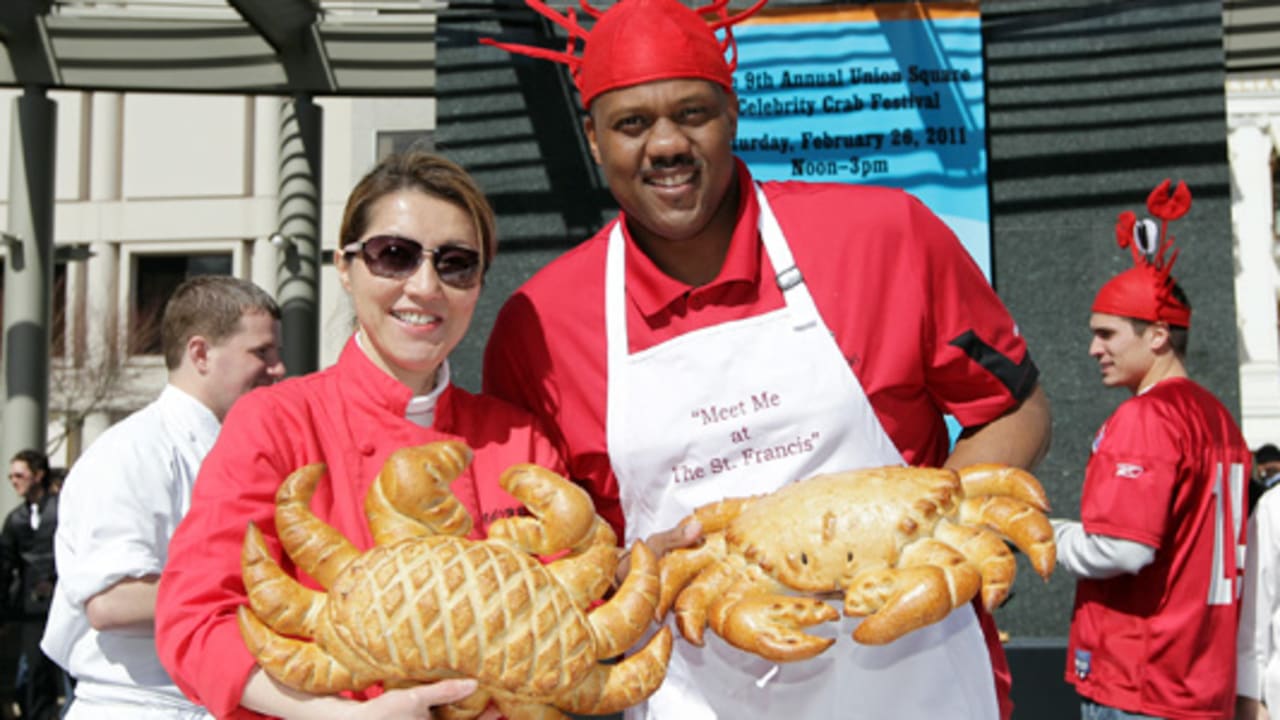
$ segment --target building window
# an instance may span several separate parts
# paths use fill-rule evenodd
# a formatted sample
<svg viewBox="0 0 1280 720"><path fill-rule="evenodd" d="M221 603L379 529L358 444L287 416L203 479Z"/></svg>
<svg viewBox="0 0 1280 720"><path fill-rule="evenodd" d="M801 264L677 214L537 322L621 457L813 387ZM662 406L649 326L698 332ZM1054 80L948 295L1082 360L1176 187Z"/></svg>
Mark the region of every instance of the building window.
<svg viewBox="0 0 1280 720"><path fill-rule="evenodd" d="M434 152L434 132L429 130L413 130L411 131L379 131L376 135L376 153L375 162L380 161L392 153L400 153L413 149Z"/></svg>
<svg viewBox="0 0 1280 720"><path fill-rule="evenodd" d="M232 254L228 252L178 255L137 255L134 259L128 341L129 355L156 354L161 353L160 321L164 306L173 292L182 282L191 277L211 274L230 275L232 268Z"/></svg>
<svg viewBox="0 0 1280 720"><path fill-rule="evenodd" d="M53 268L52 302L51 313L51 324L50 328L51 338L50 357L62 358L66 356L68 277L68 264L64 262L56 262Z"/></svg>
<svg viewBox="0 0 1280 720"><path fill-rule="evenodd" d="M1280 149L1273 149L1270 159L1270 167L1272 183L1272 194L1273 224L1272 228L1273 234L1273 239L1280 238ZM1280 260L1280 250L1274 253Z"/></svg>
<svg viewBox="0 0 1280 720"><path fill-rule="evenodd" d="M66 352L67 268L66 262L55 261L53 272L53 284L51 289L50 346L50 357L64 357ZM3 317L4 271L5 259L0 259L0 317ZM0 333L0 351L3 347L3 333Z"/></svg>

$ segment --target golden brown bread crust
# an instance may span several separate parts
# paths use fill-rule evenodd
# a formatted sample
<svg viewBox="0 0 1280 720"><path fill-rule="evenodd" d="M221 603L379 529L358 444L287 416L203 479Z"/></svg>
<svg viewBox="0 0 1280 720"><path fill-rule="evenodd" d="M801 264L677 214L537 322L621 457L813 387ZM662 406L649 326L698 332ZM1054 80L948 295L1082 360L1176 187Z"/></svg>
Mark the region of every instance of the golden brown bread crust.
<svg viewBox="0 0 1280 720"><path fill-rule="evenodd" d="M366 495L365 512L376 545L389 545L403 539L422 536L425 532L463 537L471 531L474 522L465 509L449 491L449 483L443 479L459 476L472 459L471 449L459 443L433 443L427 445L399 449L390 455Z"/></svg>
<svg viewBox="0 0 1280 720"><path fill-rule="evenodd" d="M850 596L873 600L864 605L857 603L846 603L846 615L857 615L865 613L869 615L854 631L854 639L861 643L875 645L886 644L902 636L905 628L916 628L940 621L951 611L952 607L940 599L946 594L944 574L940 568L923 566L904 568L892 573L888 569L874 570L860 577ZM875 611L887 606L896 608L893 613L879 613Z"/></svg>
<svg viewBox="0 0 1280 720"><path fill-rule="evenodd" d="M348 668L325 653L315 644L280 636L267 627L247 606L240 606L237 613L238 623L247 647L263 668L271 668L270 674L285 685L306 692L318 694L361 689L369 684L366 680L355 678Z"/></svg>
<svg viewBox="0 0 1280 720"><path fill-rule="evenodd" d="M779 662L811 657L831 644L800 632L802 627L835 618L835 612L815 598L843 592L846 615L866 617L853 637L861 643L885 643L942 618L980 593L987 608L997 607L1009 593L1017 565L1002 537L1006 537L1027 554L1038 573L1047 578L1056 559L1052 531L1043 513L1048 506L1043 489L1034 477L1020 469L988 464L960 470L893 466L819 475L784 487L768 495L729 499L698 508L685 522L698 521L706 534L703 545L670 552L661 563L662 592L656 608L659 619L669 607L675 610L678 630L690 642L701 645L707 624L734 646Z"/></svg>
<svg viewBox="0 0 1280 720"><path fill-rule="evenodd" d="M555 482L558 477L550 470L531 464L513 465L499 477L499 484L513 496L529 498L528 506L533 515L529 517L513 517L492 526L488 534L491 538L509 540L517 546L535 554L549 555L567 548L578 548L584 539L592 538L598 518L594 511L589 495L580 487L571 483Z"/></svg>
<svg viewBox="0 0 1280 720"><path fill-rule="evenodd" d="M314 637L319 621L319 617L325 606L324 595L296 583L277 565L267 549L262 532L251 522L247 530L241 557L242 573L254 613L278 632L289 636Z"/></svg>
<svg viewBox="0 0 1280 720"><path fill-rule="evenodd" d="M988 496L968 498L961 503L960 518L961 523L984 526L1000 532L1008 538L1027 555L1033 567L1042 578L1047 580L1056 562L1056 545L1051 524L1043 514L1024 504L1007 497Z"/></svg>
<svg viewBox="0 0 1280 720"><path fill-rule="evenodd" d="M327 648L338 661L347 665L403 668L414 679L413 669L449 670L518 695L545 696L585 674L596 661L585 617L544 567L530 556L499 546L446 536L434 536L373 550L358 558L330 589L330 620L343 646Z"/></svg>
<svg viewBox="0 0 1280 720"><path fill-rule="evenodd" d="M310 511L309 502L325 467L309 465L289 475L277 495L276 523L283 549L299 567L329 588L323 593L306 588L280 569L257 528L250 525L242 552L242 572L251 605L240 609L239 623L247 646L267 672L288 686L314 693L359 690L379 682L391 688L452 677L473 677L481 682L475 697L447 708L443 715L463 720L477 716L492 700L510 718L565 717L553 705L574 712L616 712L647 697L661 685L670 651L671 632L660 632L639 652L614 666L599 663L632 647L644 635L660 593L657 560L641 542L633 548L631 572L613 598L589 614L585 611L608 590L617 561L616 538L581 489L552 472L532 465L514 466L499 480L533 515L495 521L488 541L473 541L450 534L468 532L472 522L447 488L470 461L470 451L460 443L446 442L398 451L389 459L365 499L374 537L387 542L362 553ZM544 566L535 555L569 552Z"/></svg>
<svg viewBox="0 0 1280 720"><path fill-rule="evenodd" d="M943 520L935 529L934 537L956 549L976 563L981 580L981 590L983 605L989 610L995 609L1009 595L1016 573L1016 560L1004 542L996 535L971 526L953 523Z"/></svg>
<svg viewBox="0 0 1280 720"><path fill-rule="evenodd" d="M1020 468L992 463L969 465L958 472L964 488L965 496L974 497L986 495L1010 497L1026 503L1043 512L1049 512L1050 506L1043 487L1034 476Z"/></svg>

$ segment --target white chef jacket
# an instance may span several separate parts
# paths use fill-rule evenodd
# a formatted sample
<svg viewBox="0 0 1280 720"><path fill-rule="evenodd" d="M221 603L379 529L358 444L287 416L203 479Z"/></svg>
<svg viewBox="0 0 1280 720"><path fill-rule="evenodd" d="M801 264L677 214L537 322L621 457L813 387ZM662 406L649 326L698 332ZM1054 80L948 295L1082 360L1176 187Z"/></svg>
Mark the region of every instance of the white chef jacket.
<svg viewBox="0 0 1280 720"><path fill-rule="evenodd" d="M191 492L199 467L219 433L220 423L212 411L194 397L169 384L155 401L105 431L73 465L59 497L59 523L55 537L55 560L59 575L41 647L45 653L78 680L73 714L83 717L140 717L140 711L151 717L188 718L205 714L187 700L162 667L156 654L154 632L150 628L99 632L91 627L84 608L87 600L121 580L159 574L166 563L168 542L190 505ZM99 704L102 711L84 712Z"/></svg>
<svg viewBox="0 0 1280 720"><path fill-rule="evenodd" d="M1265 701L1271 709L1280 706L1280 490L1270 490L1262 495L1249 520L1242 608L1238 633L1237 662L1237 694Z"/></svg>

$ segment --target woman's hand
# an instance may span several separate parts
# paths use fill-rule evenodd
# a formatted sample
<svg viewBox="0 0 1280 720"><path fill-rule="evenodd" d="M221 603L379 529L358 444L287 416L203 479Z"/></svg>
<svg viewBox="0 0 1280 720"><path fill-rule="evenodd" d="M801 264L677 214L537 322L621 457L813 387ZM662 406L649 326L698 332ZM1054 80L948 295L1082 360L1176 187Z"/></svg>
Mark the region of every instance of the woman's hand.
<svg viewBox="0 0 1280 720"><path fill-rule="evenodd" d="M703 537L701 524L696 520L692 520L680 524L669 530L650 535L644 542L659 560L666 554L674 550L694 546L701 542ZM624 552L619 562L615 576L616 585L620 585L627 576L630 566L630 549Z"/></svg>
<svg viewBox="0 0 1280 720"><path fill-rule="evenodd" d="M326 720L337 717L365 720L432 720L432 707L449 704L467 697L477 690L477 682L473 679L452 679L413 687L390 690L368 701L357 701L334 695L313 695L297 691L282 685L259 667L255 667L248 678L241 700L243 707L265 714L295 720ZM502 716L491 706L477 720L496 720Z"/></svg>
<svg viewBox="0 0 1280 720"><path fill-rule="evenodd" d="M386 691L378 697L354 706L349 716L358 720L431 720L433 707L452 703L471 695L478 685L474 679L451 679L430 684ZM491 706L477 720L496 720L501 717L499 712Z"/></svg>

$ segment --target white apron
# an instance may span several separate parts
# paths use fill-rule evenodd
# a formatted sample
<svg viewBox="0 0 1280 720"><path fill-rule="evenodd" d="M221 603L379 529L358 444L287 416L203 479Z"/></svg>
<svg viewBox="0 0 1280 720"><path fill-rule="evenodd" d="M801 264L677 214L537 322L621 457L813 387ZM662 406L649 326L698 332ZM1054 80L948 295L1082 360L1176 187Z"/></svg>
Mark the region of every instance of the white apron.
<svg viewBox="0 0 1280 720"><path fill-rule="evenodd" d="M769 313L688 333L633 355L627 349L624 240L619 222L610 234L606 272L606 336L608 351L607 450L619 483L628 543L671 528L698 506L727 497L763 493L817 473L904 463L820 316L802 280L763 192L757 187L762 241L784 291L785 307ZM828 718L988 720L999 717L989 656L975 613L966 605L939 622L883 647L860 646L849 637L858 620L848 619L809 629L813 634L838 638L834 646L812 660L778 665L733 648L707 629L705 648L697 648L677 636L665 683L649 701L626 712L629 719L683 720L761 718L804 720Z"/></svg>

